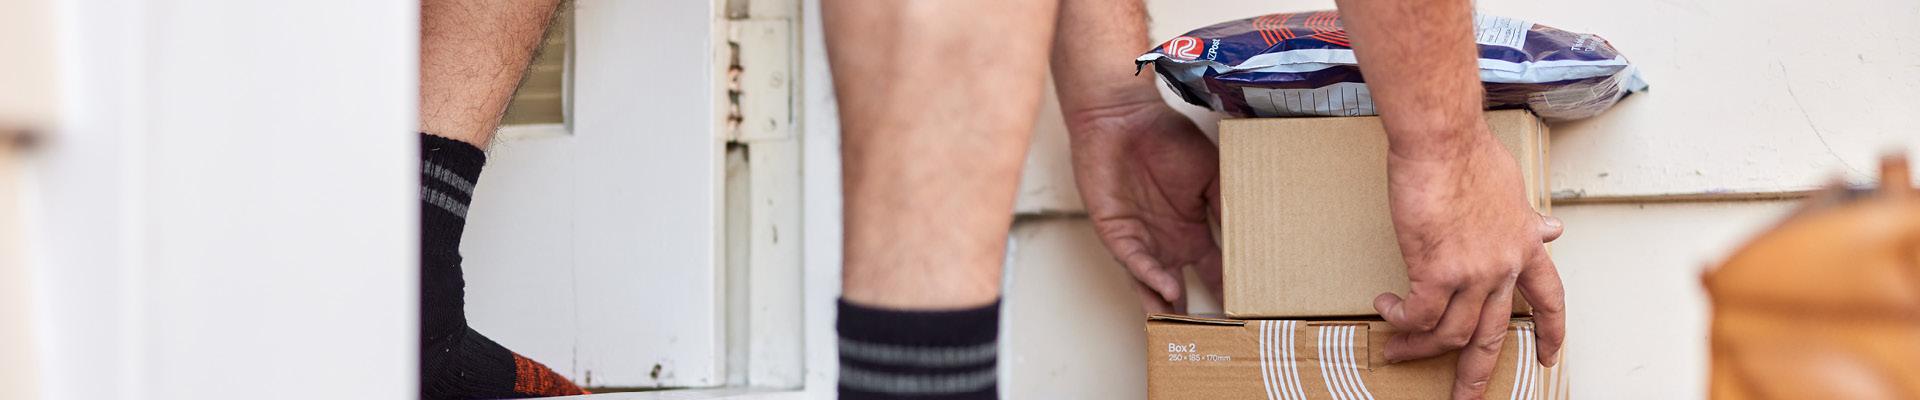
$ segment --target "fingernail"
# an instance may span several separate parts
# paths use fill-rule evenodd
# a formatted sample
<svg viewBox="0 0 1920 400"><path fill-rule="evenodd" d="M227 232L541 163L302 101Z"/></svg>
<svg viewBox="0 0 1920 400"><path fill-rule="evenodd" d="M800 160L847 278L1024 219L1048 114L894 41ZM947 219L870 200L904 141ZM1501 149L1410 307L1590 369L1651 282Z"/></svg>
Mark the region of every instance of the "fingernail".
<svg viewBox="0 0 1920 400"><path fill-rule="evenodd" d="M1544 223L1549 227L1554 228L1562 228L1563 222L1556 217L1548 216L1543 216Z"/></svg>

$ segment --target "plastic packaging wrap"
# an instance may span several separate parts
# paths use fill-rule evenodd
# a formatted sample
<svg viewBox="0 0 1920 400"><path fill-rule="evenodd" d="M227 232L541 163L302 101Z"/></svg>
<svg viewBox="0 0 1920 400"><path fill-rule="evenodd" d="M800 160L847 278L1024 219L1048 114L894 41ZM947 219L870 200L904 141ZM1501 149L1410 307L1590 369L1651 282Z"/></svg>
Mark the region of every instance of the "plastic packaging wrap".
<svg viewBox="0 0 1920 400"><path fill-rule="evenodd" d="M1135 60L1142 69L1149 62L1187 102L1241 117L1345 116L1373 115L1377 114L1345 32L1334 10L1270 15L1230 21L1194 30L1161 45ZM1596 35L1569 32L1523 20L1476 14L1474 22L1479 54L1479 74L1485 88L1487 109L1528 108L1547 120L1566 120L1590 117L1605 111L1626 95L1648 89L1636 69L1606 40Z"/></svg>

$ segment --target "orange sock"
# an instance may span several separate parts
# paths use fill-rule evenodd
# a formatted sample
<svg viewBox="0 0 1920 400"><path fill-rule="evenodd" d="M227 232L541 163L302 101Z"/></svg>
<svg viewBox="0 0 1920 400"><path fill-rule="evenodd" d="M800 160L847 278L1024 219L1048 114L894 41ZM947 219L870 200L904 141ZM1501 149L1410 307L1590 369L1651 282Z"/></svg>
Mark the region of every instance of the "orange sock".
<svg viewBox="0 0 1920 400"><path fill-rule="evenodd" d="M559 396L585 394L590 393L577 386L569 380L553 371L544 365L516 353L513 354L515 369L514 391L523 394L538 396Z"/></svg>

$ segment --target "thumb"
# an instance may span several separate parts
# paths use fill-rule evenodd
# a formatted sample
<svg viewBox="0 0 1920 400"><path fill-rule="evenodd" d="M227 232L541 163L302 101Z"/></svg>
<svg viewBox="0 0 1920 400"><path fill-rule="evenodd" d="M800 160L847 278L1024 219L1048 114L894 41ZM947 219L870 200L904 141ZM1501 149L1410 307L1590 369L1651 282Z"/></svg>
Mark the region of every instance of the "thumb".
<svg viewBox="0 0 1920 400"><path fill-rule="evenodd" d="M1547 215L1540 215L1541 223L1539 229L1543 243L1557 240L1564 232L1564 227L1562 221L1555 217Z"/></svg>

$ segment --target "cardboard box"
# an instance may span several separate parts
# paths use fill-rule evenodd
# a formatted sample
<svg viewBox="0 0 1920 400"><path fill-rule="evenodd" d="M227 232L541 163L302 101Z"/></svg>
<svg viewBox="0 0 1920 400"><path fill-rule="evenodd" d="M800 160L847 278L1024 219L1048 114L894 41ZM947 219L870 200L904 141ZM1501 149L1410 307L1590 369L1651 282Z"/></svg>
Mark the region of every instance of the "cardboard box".
<svg viewBox="0 0 1920 400"><path fill-rule="evenodd" d="M1382 353L1386 342L1396 330L1383 321L1240 320L1154 315L1147 321L1147 387L1149 400L1412 399L1444 399L1450 395L1457 355L1453 354L1417 361L1387 364ZM1516 319L1510 328L1485 399L1565 399L1566 386L1560 365L1549 369L1534 361L1532 323L1527 319Z"/></svg>
<svg viewBox="0 0 1920 400"><path fill-rule="evenodd" d="M1235 318L1369 317L1377 315L1371 300L1383 291L1406 295L1409 284L1391 220L1387 195L1386 136L1377 116L1337 118L1282 118L1222 120L1220 127L1224 277L1224 312ZM1494 134L1519 162L1530 199L1538 210L1548 212L1550 200L1546 168L1547 127L1525 110L1490 111L1485 115ZM1516 313L1526 314L1530 309L1516 296Z"/></svg>

